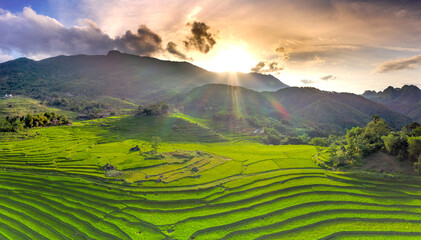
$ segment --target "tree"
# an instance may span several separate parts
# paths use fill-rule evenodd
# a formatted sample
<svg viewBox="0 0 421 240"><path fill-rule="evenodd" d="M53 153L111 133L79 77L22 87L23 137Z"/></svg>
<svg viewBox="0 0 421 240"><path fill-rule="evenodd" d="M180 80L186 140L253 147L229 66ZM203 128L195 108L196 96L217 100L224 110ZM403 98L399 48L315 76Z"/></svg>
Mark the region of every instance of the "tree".
<svg viewBox="0 0 421 240"><path fill-rule="evenodd" d="M417 137L421 136L421 126L419 127L418 127L412 130L409 134L410 136Z"/></svg>
<svg viewBox="0 0 421 240"><path fill-rule="evenodd" d="M414 163L414 167L416 172L419 174L421 173L421 155L420 155L417 160L418 161Z"/></svg>
<svg viewBox="0 0 421 240"><path fill-rule="evenodd" d="M385 148L390 155L395 156L400 160L404 160L408 155L408 143L407 136L403 133L390 133L386 136L383 136L382 139L384 142Z"/></svg>
<svg viewBox="0 0 421 240"><path fill-rule="evenodd" d="M279 145L281 141L281 137L282 138L280 134L276 129L272 128L268 128L266 129L265 130L265 135L263 139L263 142L267 144Z"/></svg>
<svg viewBox="0 0 421 240"><path fill-rule="evenodd" d="M19 118L15 118L17 119L13 122L12 123L12 131L17 132L21 131L22 129L23 131L24 123L21 122Z"/></svg>
<svg viewBox="0 0 421 240"><path fill-rule="evenodd" d="M151 146L155 153L156 152L157 152L161 144L161 138L159 136L156 136L152 137L152 146Z"/></svg>
<svg viewBox="0 0 421 240"><path fill-rule="evenodd" d="M408 148L408 152L410 157L415 160L417 160L421 154L421 138L419 137L409 137L408 140L408 144L409 144Z"/></svg>
<svg viewBox="0 0 421 240"><path fill-rule="evenodd" d="M311 139L308 135L308 134L305 133L299 136L299 137L304 144L308 144L309 143Z"/></svg>
<svg viewBox="0 0 421 240"><path fill-rule="evenodd" d="M372 121L375 123L377 123L378 120L380 120L380 117L376 114L372 116Z"/></svg>
<svg viewBox="0 0 421 240"><path fill-rule="evenodd" d="M385 121L386 120L375 118L377 117L373 116L373 120L369 123L368 123L363 136L367 143L371 151L380 150L383 145L382 137L388 135L391 130L391 129Z"/></svg>
<svg viewBox="0 0 421 240"><path fill-rule="evenodd" d="M33 121L34 123L33 114L29 113L25 116L25 127L31 128L32 126L33 128Z"/></svg>
<svg viewBox="0 0 421 240"><path fill-rule="evenodd" d="M403 132L408 133L409 133L414 130L420 127L421 127L421 125L417 122L412 122L412 123L405 125L402 129Z"/></svg>
<svg viewBox="0 0 421 240"><path fill-rule="evenodd" d="M318 137L315 137L308 143L315 146L323 147L327 147L329 145L327 141L326 140L326 139Z"/></svg>

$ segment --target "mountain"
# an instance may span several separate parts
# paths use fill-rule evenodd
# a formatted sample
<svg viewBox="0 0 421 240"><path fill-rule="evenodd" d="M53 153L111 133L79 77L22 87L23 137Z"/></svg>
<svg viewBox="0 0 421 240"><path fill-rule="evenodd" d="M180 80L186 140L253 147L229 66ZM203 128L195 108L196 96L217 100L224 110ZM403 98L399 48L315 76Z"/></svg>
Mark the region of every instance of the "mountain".
<svg viewBox="0 0 421 240"><path fill-rule="evenodd" d="M240 117L260 115L265 116L274 116L278 114L276 110L267 98L265 94L242 87L234 86L230 86L222 84L210 84L193 89L189 93L174 101L183 107L184 111L190 115L203 118L210 118L218 113L228 113Z"/></svg>
<svg viewBox="0 0 421 240"><path fill-rule="evenodd" d="M370 121L372 116L376 114L387 121L390 126L396 129L400 128L412 120L404 115L391 110L381 104L376 103L356 94L331 92L322 91L314 88L288 88L281 89L276 92L267 94L272 95L274 99L284 106L290 114L301 119L309 125L321 126L327 128L337 129L350 128L356 126L365 126Z"/></svg>
<svg viewBox="0 0 421 240"><path fill-rule="evenodd" d="M357 126L364 126L370 121L372 116L376 114L383 118L394 128L399 129L406 124L412 122L410 118L400 113L394 112L381 104L373 102L361 96L349 93L340 93L323 91L313 88L303 88L293 87L281 89L275 92L259 92L239 87L233 87L225 85L218 85L212 84L196 88L191 91L182 98L175 101L184 107L184 112L194 116L200 116L210 118L219 113L229 113L240 117L257 116L272 117L276 119L288 119L298 127L302 127L313 130L319 133L325 133L342 132L346 129Z"/></svg>
<svg viewBox="0 0 421 240"><path fill-rule="evenodd" d="M258 73L237 73L220 73L219 76L220 82L218 83L229 85L239 86L243 87L257 91L275 91L280 89L290 87L283 83L278 79L271 75L262 74Z"/></svg>
<svg viewBox="0 0 421 240"><path fill-rule="evenodd" d="M235 74L235 81L230 81L234 78L229 74L223 74L210 72L186 62L179 62L165 61L148 57L143 57L121 53L117 51L111 51L106 55L94 55L58 56L38 61L22 58L0 64L0 94L11 93L29 95L35 97L40 97L54 93L69 93L73 95L92 96L104 95L114 97L131 99L136 102L155 100L186 92L196 87L211 83L217 83L234 84L247 87L259 91L274 91L287 86L273 76L253 73L245 74L241 73Z"/></svg>
<svg viewBox="0 0 421 240"><path fill-rule="evenodd" d="M390 86L383 91L375 92L377 91L366 91L362 94L366 98L382 104L393 110L404 114L410 117L416 121L421 122L421 90L417 86L411 85L405 85L401 88L394 88Z"/></svg>

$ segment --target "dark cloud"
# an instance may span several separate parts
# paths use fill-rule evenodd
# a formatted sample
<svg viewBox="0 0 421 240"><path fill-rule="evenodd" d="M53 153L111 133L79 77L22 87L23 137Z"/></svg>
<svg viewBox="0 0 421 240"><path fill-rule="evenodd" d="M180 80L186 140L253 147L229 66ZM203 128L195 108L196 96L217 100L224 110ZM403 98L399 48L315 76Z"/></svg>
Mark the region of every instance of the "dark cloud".
<svg viewBox="0 0 421 240"><path fill-rule="evenodd" d="M261 71L265 66L266 65L265 62L259 62L255 67L251 68L251 72L259 72L257 73L261 72Z"/></svg>
<svg viewBox="0 0 421 240"><path fill-rule="evenodd" d="M279 47L275 49L275 51L278 55L277 57L267 61L262 61L258 63L255 67L251 68L251 72L263 73L267 74L268 73L274 73L279 74L284 68L283 63L289 59L289 55L285 48L283 47Z"/></svg>
<svg viewBox="0 0 421 240"><path fill-rule="evenodd" d="M316 81L306 79L302 79L301 82L302 83L306 85L316 83Z"/></svg>
<svg viewBox="0 0 421 240"><path fill-rule="evenodd" d="M322 80L327 81L331 80L335 80L336 78L336 76L330 75L326 75L328 76L324 76L319 79Z"/></svg>
<svg viewBox="0 0 421 240"><path fill-rule="evenodd" d="M191 26L191 33L192 35L185 41L184 42L186 48L189 49L195 49L205 54L209 52L216 43L216 41L214 38L214 34L207 32L211 28L202 22L196 22L196 21L192 23L187 24L189 25L187 26Z"/></svg>
<svg viewBox="0 0 421 240"><path fill-rule="evenodd" d="M283 61L287 61L289 58L289 54L284 47L279 47L274 51L279 54Z"/></svg>
<svg viewBox="0 0 421 240"><path fill-rule="evenodd" d="M282 65L281 67L281 64L277 62L270 62L269 65L269 67L268 71L271 72L278 72L283 70L284 69Z"/></svg>
<svg viewBox="0 0 421 240"><path fill-rule="evenodd" d="M30 8L24 8L21 13L14 14L0 9L0 51L7 54L17 52L25 56L34 57L43 57L64 54L103 54L112 49L116 49L128 53L142 55L149 55L160 50L162 41L160 36L143 25L140 26L136 33L128 31L123 35L114 39L111 38L106 34L91 20L83 20L79 26L68 28L53 18L38 14Z"/></svg>
<svg viewBox="0 0 421 240"><path fill-rule="evenodd" d="M121 51L139 55L149 55L161 49L162 40L160 36L152 31L145 25L140 25L136 33L134 33L129 30L123 35L115 39L116 47Z"/></svg>
<svg viewBox="0 0 421 240"><path fill-rule="evenodd" d="M383 73L400 70L414 69L416 66L421 64L421 55L417 55L409 58L394 60L387 61L377 66L375 70L373 71L376 73Z"/></svg>
<svg viewBox="0 0 421 240"><path fill-rule="evenodd" d="M184 54L177 49L177 45L176 44L172 42L168 42L167 47L166 45L166 50L170 53L174 55L183 60L191 60L193 59L189 58Z"/></svg>
<svg viewBox="0 0 421 240"><path fill-rule="evenodd" d="M275 61L269 61L265 62L261 61L254 67L249 71L259 73L266 73L264 74L271 73L278 73L284 69L282 65L279 63Z"/></svg>

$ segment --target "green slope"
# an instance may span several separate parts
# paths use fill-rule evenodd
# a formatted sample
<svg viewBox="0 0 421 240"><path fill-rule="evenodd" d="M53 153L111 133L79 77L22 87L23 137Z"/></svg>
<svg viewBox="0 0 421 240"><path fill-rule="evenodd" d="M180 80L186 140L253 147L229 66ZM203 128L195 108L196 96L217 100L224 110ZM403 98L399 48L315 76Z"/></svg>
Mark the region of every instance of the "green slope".
<svg viewBox="0 0 421 240"><path fill-rule="evenodd" d="M59 114L63 114L67 116L71 119L75 119L77 117L77 113L56 108L49 107L43 104L38 100L33 99L28 97L20 96L15 96L11 98L0 99L0 117L11 116L23 116L29 113L41 113L49 111L50 112L55 112Z"/></svg>
<svg viewBox="0 0 421 240"><path fill-rule="evenodd" d="M296 127L301 128L305 128L314 135L337 133L343 133L347 129L357 126L363 126L370 121L372 116L376 114L383 118L394 128L399 129L406 124L412 122L410 118L402 114L393 111L380 104L373 102L355 94L343 93L327 92L312 88L298 88L294 87L281 89L276 92L259 92L240 87L234 87L226 85L216 84L212 84L199 87L194 89L184 96L173 100L182 106L184 113L208 119L219 113L226 113L239 118L256 117L260 119L270 117L279 120L288 121Z"/></svg>
<svg viewBox="0 0 421 240"><path fill-rule="evenodd" d="M161 100L190 90L195 87L211 83L227 83L230 76L209 72L187 62L173 62L121 53L117 51L111 51L105 56L101 55L93 56L86 55L66 56L59 56L38 61L22 58L0 64L0 96L8 93L26 95L38 98L45 98L53 93L62 94L68 93L78 96L92 97L99 96L107 96L117 98L125 98L140 102L155 100ZM267 90L274 91L287 86L271 75L254 74L239 74L236 85L243 85L258 90Z"/></svg>
<svg viewBox="0 0 421 240"><path fill-rule="evenodd" d="M0 237L6 239L257 239L332 239L417 239L421 234L421 181L418 177L392 178L385 175L367 175L333 172L318 167L311 158L316 149L311 146L269 146L247 141L225 141L221 135L213 135L202 120L182 115L174 115L163 118L135 119L131 117L118 117L80 122L70 126L31 129L25 139L17 138L12 134L0 135ZM138 152L129 151L131 147L138 145L142 152L150 151L150 138L158 134L164 140L158 151L168 157L157 159L147 159ZM101 168L107 163L113 164L122 175L111 177ZM198 166L198 172L191 171L193 166ZM185 128L172 128L174 124Z"/></svg>

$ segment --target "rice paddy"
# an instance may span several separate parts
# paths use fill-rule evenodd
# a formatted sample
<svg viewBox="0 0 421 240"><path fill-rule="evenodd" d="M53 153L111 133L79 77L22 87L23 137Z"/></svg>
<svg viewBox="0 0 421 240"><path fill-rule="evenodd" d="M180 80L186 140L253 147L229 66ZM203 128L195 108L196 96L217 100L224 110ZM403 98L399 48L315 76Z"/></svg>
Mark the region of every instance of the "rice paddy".
<svg viewBox="0 0 421 240"><path fill-rule="evenodd" d="M117 117L76 123L72 126L49 127L31 129L24 135L2 134L0 146L0 239L233 239L421 239L421 181L417 178L395 178L384 175L358 174L334 172L319 167L312 158L316 151L315 147L302 145L286 145L278 146L264 145L245 139L224 136L206 127L206 123L179 114L161 118ZM157 154L151 154L151 138L158 135L162 140ZM114 165L115 171L103 170L106 164ZM136 144L140 150L130 151Z"/></svg>

